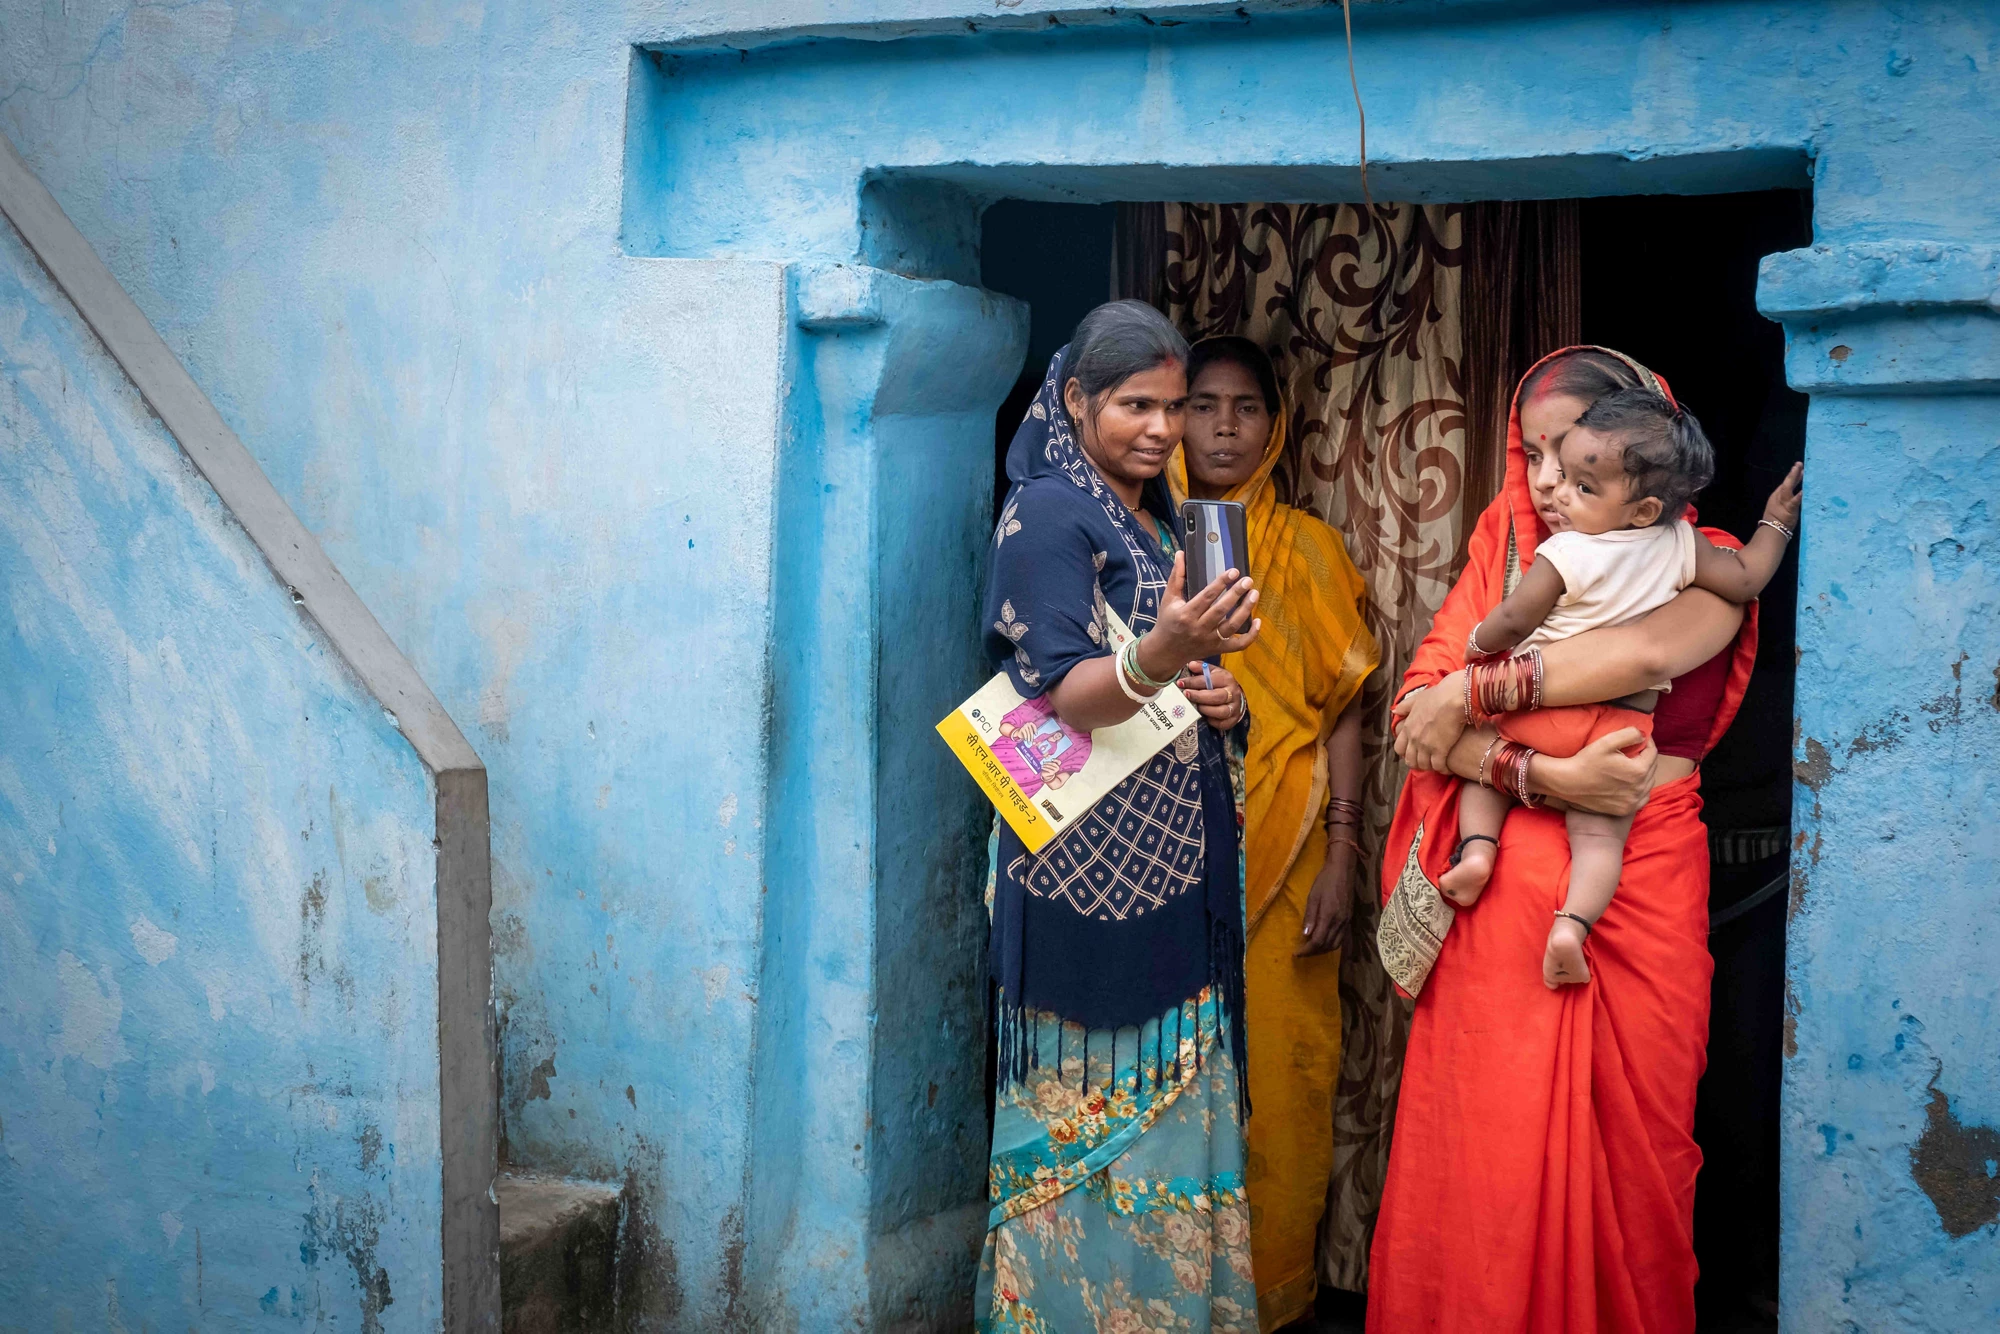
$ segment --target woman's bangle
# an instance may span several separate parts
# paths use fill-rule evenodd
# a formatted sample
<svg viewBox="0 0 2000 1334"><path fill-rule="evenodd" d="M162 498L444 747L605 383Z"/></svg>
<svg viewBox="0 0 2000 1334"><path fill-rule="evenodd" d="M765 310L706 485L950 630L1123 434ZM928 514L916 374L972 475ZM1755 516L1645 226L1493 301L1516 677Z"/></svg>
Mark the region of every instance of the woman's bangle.
<svg viewBox="0 0 2000 1334"><path fill-rule="evenodd" d="M1127 698L1142 706L1151 701L1153 694L1142 693L1135 685L1135 681L1147 680L1134 664L1136 641L1130 641L1119 653L1114 664L1114 674L1121 690ZM1161 687L1156 686L1153 691L1155 695Z"/></svg>
<svg viewBox="0 0 2000 1334"><path fill-rule="evenodd" d="M1365 851L1357 840L1352 835L1329 828L1328 835L1329 847L1336 843L1343 843L1353 849L1358 859L1365 856Z"/></svg>
<svg viewBox="0 0 2000 1334"><path fill-rule="evenodd" d="M1499 743L1493 763L1492 786L1505 793L1524 807L1537 807L1543 805L1543 798L1531 792L1528 787L1529 766L1537 752L1524 744L1502 739Z"/></svg>
<svg viewBox="0 0 2000 1334"><path fill-rule="evenodd" d="M1501 714L1534 710L1541 708L1543 692L1543 660L1539 648L1531 648L1509 658L1467 664L1464 708L1467 727L1476 727Z"/></svg>
<svg viewBox="0 0 2000 1334"><path fill-rule="evenodd" d="M1482 754L1477 771L1477 780L1481 788L1491 789L1492 784L1489 780L1488 769L1489 762L1496 748L1501 745L1502 739L1496 735Z"/></svg>
<svg viewBox="0 0 2000 1334"><path fill-rule="evenodd" d="M1522 746L1516 762L1515 786L1518 799L1522 805L1532 808L1543 804L1542 798L1532 792L1529 787L1529 769L1536 752L1530 748Z"/></svg>
<svg viewBox="0 0 2000 1334"><path fill-rule="evenodd" d="M1788 542L1794 540L1796 535L1794 530L1780 522L1767 517L1757 520L1758 526L1767 526L1778 532Z"/></svg>
<svg viewBox="0 0 2000 1334"><path fill-rule="evenodd" d="M1174 678L1170 677L1166 680L1156 680L1146 673L1138 660L1138 648L1139 640L1135 638L1128 641L1121 653L1121 658L1126 664L1135 682L1156 691L1160 690L1173 683Z"/></svg>
<svg viewBox="0 0 2000 1334"><path fill-rule="evenodd" d="M1329 829L1337 825L1341 825L1359 828L1363 822L1363 814L1361 805L1358 801L1334 797L1328 799L1323 821Z"/></svg>

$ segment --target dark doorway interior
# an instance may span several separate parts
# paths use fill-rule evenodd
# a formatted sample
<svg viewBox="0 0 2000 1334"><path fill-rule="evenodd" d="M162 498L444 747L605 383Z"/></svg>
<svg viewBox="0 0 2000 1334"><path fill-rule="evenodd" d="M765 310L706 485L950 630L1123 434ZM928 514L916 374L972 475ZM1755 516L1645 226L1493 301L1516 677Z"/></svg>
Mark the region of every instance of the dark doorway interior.
<svg viewBox="0 0 2000 1334"><path fill-rule="evenodd" d="M1778 1251L1778 1142L1789 828L1797 570L1793 554L1761 601L1759 650L1752 684L1736 723L1702 767L1712 855L1711 948L1715 960L1708 1068L1697 1097L1696 1136L1705 1157L1696 1202L1696 1247L1702 1273L1697 1293L1704 1330L1775 1327ZM1582 202L1583 333L1587 341L1622 349L1659 372L1704 426L1716 448L1719 476L1698 501L1701 520L1747 538L1771 489L1803 454L1807 399L1783 382L1783 331L1754 310L1758 262L1766 254L1810 245L1810 200L1803 192L1776 191L1728 196L1614 198ZM1776 881L1781 888L1753 904L1758 891Z"/></svg>
<svg viewBox="0 0 2000 1334"><path fill-rule="evenodd" d="M1004 470L1006 448L1041 383L1050 358L1067 342L1076 325L1089 310L1108 299L1112 284L1111 268L1117 206L1002 200L991 206L983 217L981 243L982 286L1029 302L1031 313L1029 348L1018 382L996 415L995 516L1008 488Z"/></svg>
<svg viewBox="0 0 2000 1334"><path fill-rule="evenodd" d="M1696 1222L1701 1328L1712 1333L1775 1328L1778 1233L1777 1160L1788 846L1796 565L1790 556L1760 604L1760 647L1751 688L1735 724L1704 767L1705 817L1711 831L1714 978L1708 1070L1699 1091L1695 1133L1706 1160L1697 1191ZM1747 538L1771 489L1803 452L1807 399L1783 383L1783 331L1754 310L1758 262L1769 253L1810 245L1810 199L1798 191L1719 196L1610 198L1581 201L1583 339L1625 351L1660 373L1703 424L1717 449L1718 477L1698 503L1702 521ZM996 417L995 510L1005 493L1004 452L1053 355L1085 312L1111 294L1117 206L1003 201L988 209L981 232L983 285L1031 303L1030 347L1020 379ZM1322 1330L1359 1329L1359 1301L1327 1288ZM1757 894L1776 880L1782 887L1765 898Z"/></svg>

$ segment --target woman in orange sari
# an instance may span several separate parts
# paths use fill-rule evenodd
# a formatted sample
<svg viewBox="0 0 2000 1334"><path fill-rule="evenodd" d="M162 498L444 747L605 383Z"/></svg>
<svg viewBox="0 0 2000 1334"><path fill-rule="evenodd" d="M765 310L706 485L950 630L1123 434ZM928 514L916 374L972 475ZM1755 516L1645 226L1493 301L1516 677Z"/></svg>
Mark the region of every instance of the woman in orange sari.
<svg viewBox="0 0 2000 1334"><path fill-rule="evenodd" d="M1245 1172L1260 1329L1267 1334L1312 1312L1316 1292L1315 1243L1333 1160L1332 1102L1341 1064L1340 949L1363 878L1357 875L1363 770L1358 691L1379 663L1379 649L1361 614L1367 590L1337 531L1305 511L1278 502L1272 476L1283 455L1286 413L1269 358L1249 339L1221 336L1195 344L1189 359L1185 446L1169 462L1168 476L1176 501L1189 495L1244 503L1251 569L1260 590L1261 638L1223 661L1248 704L1248 731L1232 738L1232 768L1240 772L1245 882L1245 1001L1248 1092L1252 1109Z"/></svg>
<svg viewBox="0 0 2000 1334"><path fill-rule="evenodd" d="M1591 982L1550 992L1538 968L1552 912L1562 904L1569 857L1561 815L1546 808L1517 810L1506 824L1499 869L1476 906L1453 915L1436 888L1456 841L1456 784L1477 775L1492 734L1467 727L1466 634L1503 596L1549 531L1557 445L1588 403L1616 388L1667 386L1633 361L1601 349L1565 349L1536 365L1515 395L1503 492L1479 519L1465 569L1412 662L1399 703L1398 749L1412 766L1384 851L1384 963L1418 997L1401 1084L1389 1172L1371 1255L1370 1334L1463 1330L1467 1334L1688 1334L1694 1329L1692 1207L1700 1154L1691 1136L1697 1083L1705 1063L1711 963L1706 940L1709 871L1697 763L1729 725L1746 689L1755 647L1755 617L1694 589L1639 623L1576 637L1545 651L1539 688L1510 701L1472 697L1483 713L1531 702L1549 706L1611 700L1664 677L1676 682L1655 713L1655 743L1629 761L1652 785L1632 828L1618 897L1588 937ZM1528 787L1598 805L1553 781L1558 762L1535 758ZM1639 739L1635 732L1598 742L1596 762ZM1607 793L1602 808L1616 814L1636 803ZM1410 956L1434 949L1427 976Z"/></svg>

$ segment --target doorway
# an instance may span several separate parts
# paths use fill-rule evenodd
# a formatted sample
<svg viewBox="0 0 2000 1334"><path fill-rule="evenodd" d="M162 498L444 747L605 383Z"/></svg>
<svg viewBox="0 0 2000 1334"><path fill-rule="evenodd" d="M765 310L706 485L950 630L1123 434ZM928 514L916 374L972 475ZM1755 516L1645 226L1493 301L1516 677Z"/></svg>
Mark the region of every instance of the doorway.
<svg viewBox="0 0 2000 1334"><path fill-rule="evenodd" d="M1715 961L1707 1071L1699 1087L1695 1132L1705 1160L1697 1185L1695 1236L1701 1276L1696 1295L1704 1331L1775 1329L1779 1241L1778 1164L1789 837L1797 567L1795 546L1760 601L1758 650L1752 681L1736 721L1703 766L1703 791L1711 850L1711 951ZM1778 190L1734 195L1595 199L1582 203L1584 340L1620 348L1656 370L1700 419L1716 449L1717 479L1697 500L1702 522L1748 537L1771 490L1803 455L1808 399L1784 383L1784 331L1755 311L1756 272L1762 256L1811 244L1810 197L1803 191Z"/></svg>
<svg viewBox="0 0 2000 1334"><path fill-rule="evenodd" d="M1708 1069L1699 1090L1695 1132L1706 1162L1697 1186L1696 1231L1701 1329L1718 1333L1775 1328L1778 1247L1777 1166L1784 971L1784 883L1788 852L1796 555L1791 553L1761 603L1759 649L1750 689L1734 725L1704 766L1706 817L1711 837L1711 949L1715 959ZM1810 244L1810 196L1802 190L1773 190L1741 194L1585 199L1578 206L1581 340L1622 349L1660 373L1702 422L1717 450L1718 477L1698 501L1702 522L1748 537L1770 491L1803 452L1807 399L1784 384L1784 333L1755 311L1756 272L1762 256ZM1031 310L1030 346L1021 376L995 418L995 507L1005 494L1005 451L1053 353L1088 309L1118 292L1120 210L1138 206L1001 200L983 215L980 243L982 285L1027 301ZM1360 1301L1323 1287L1321 1329L1359 1329Z"/></svg>

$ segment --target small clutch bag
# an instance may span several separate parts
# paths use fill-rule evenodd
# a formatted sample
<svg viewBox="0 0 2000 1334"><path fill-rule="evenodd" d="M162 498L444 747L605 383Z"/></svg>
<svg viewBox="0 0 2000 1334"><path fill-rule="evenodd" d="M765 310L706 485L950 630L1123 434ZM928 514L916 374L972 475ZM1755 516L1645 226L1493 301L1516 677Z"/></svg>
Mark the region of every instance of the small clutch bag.
<svg viewBox="0 0 2000 1334"><path fill-rule="evenodd" d="M1413 999L1418 996L1441 951L1444 938L1456 916L1456 909L1422 871L1420 857L1425 831L1420 823L1411 841L1408 857L1380 917L1377 934L1378 952L1386 972L1400 990Z"/></svg>

